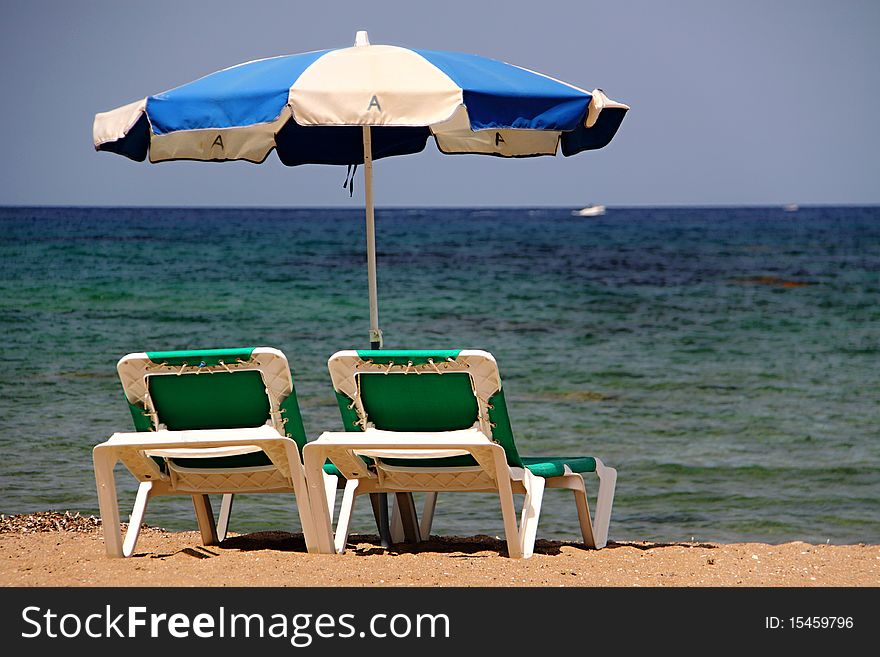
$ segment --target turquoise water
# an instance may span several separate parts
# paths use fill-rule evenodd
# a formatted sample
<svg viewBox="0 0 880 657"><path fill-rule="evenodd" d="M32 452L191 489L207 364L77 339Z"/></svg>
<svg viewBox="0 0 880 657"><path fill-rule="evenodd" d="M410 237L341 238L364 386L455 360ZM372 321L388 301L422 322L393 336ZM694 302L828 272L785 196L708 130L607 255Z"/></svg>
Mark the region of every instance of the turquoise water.
<svg viewBox="0 0 880 657"><path fill-rule="evenodd" d="M615 540L880 542L880 208L732 209L644 209L610 209L603 218L573 218L566 209L454 209L380 210L377 215L380 317L388 348L481 347L498 358L520 452L527 454L595 453L620 471L610 537ZM362 214L359 210L0 208L0 330L3 336L0 380L0 511L7 514L52 509L97 513L90 449L116 431L133 429L115 372L117 358L131 351L263 345L283 349L292 364L308 435L342 427L325 367L328 356L338 349L366 347L368 319ZM494 496L451 494L440 497L434 532L502 535L500 512ZM239 496L232 530L297 529L292 497ZM538 536L577 538L576 512L568 492L547 491ZM175 529L196 527L188 499L158 498L147 512L148 523ZM375 531L364 500L355 511L354 531ZM120 469L118 479L126 507L134 498L134 480Z"/></svg>

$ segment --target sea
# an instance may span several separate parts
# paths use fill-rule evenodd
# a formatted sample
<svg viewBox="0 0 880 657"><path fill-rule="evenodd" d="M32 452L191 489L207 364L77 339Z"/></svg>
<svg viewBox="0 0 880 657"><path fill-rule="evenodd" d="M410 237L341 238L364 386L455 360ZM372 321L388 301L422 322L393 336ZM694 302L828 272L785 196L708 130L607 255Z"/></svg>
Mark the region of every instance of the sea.
<svg viewBox="0 0 880 657"><path fill-rule="evenodd" d="M476 348L491 351L499 362L517 444L524 455L595 455L619 472L609 537L612 541L880 543L880 207L617 208L609 207L604 217L574 217L570 208L398 208L377 210L379 318L387 348ZM44 510L98 513L90 451L114 432L134 430L114 367L126 352L267 345L284 351L291 364L308 436L343 428L325 363L336 350L367 347L369 325L363 211L350 209L0 207L0 513L15 514ZM494 495L451 493L439 497L433 534L504 536L499 505ZM293 495L246 495L237 497L231 531L300 530ZM567 491L546 491L538 538L577 540L580 534L573 499ZM188 497L154 499L146 523L173 530L196 529ZM135 495L135 480L120 465L117 474L124 519ZM361 499L354 513L353 532L376 533L368 501ZM587 490L594 501L597 480L590 475Z"/></svg>

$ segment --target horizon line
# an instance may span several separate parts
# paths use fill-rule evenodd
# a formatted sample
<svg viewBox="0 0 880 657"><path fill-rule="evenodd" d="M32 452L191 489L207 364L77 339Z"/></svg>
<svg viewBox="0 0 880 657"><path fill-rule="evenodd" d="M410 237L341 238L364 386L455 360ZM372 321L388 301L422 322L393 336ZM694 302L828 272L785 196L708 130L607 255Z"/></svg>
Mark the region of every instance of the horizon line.
<svg viewBox="0 0 880 657"><path fill-rule="evenodd" d="M248 205L244 204L208 205L195 204L191 205L160 204L152 205L134 204L130 205L110 204L69 204L59 203L37 204L10 204L0 203L0 209L69 209L73 208L134 209L212 209L309 210L347 210L363 212L364 206L355 207L339 205ZM876 203L809 203L805 204L777 203L733 204L729 203L707 204L598 204L608 209L773 209L796 205L798 209L819 208L880 208L880 202ZM520 209L565 210L580 209L591 205L413 205L389 204L389 205L376 206L376 210L386 209L413 210L453 210L470 209L491 210L498 209L511 210Z"/></svg>

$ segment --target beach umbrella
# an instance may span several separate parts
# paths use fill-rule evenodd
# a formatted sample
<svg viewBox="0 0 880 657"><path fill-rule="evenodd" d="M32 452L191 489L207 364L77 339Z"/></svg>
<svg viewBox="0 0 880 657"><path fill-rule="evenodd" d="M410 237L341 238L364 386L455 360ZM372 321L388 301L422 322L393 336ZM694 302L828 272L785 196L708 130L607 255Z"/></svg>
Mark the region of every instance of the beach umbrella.
<svg viewBox="0 0 880 657"><path fill-rule="evenodd" d="M93 131L95 148L150 162L180 160L264 162L273 149L284 165L319 164L348 165L347 182L353 179L357 165L364 165L371 348L380 348L383 342L378 318L372 160L422 151L431 136L442 153L524 157L562 154L566 156L603 147L611 141L629 108L608 98L600 89L588 91L525 68L476 55L370 44L366 31L357 32L355 46L261 59L228 68L175 88L95 116Z"/></svg>

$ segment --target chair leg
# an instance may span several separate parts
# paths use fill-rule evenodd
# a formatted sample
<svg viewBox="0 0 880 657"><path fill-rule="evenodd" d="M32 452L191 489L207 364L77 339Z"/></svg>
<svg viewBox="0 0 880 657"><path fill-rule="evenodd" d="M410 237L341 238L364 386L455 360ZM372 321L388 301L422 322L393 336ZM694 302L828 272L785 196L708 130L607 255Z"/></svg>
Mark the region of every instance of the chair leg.
<svg viewBox="0 0 880 657"><path fill-rule="evenodd" d="M516 511L514 503L512 490L508 476L498 476L498 491L502 513L506 541L508 549L508 556L511 558L523 558L519 528L517 526ZM500 474L505 471L498 469Z"/></svg>
<svg viewBox="0 0 880 657"><path fill-rule="evenodd" d="M392 544L395 544L405 542L405 537L403 527L403 522L401 512L396 495L391 498L390 527L390 536Z"/></svg>
<svg viewBox="0 0 880 657"><path fill-rule="evenodd" d="M286 441L284 448L293 486L300 523L307 552L311 553L322 552L330 552L332 539L330 531L330 520L326 513L328 502L325 498L323 463L317 462L312 458L303 463L300 458L305 458L305 454L301 455L293 441ZM311 474L311 480L305 475L308 468Z"/></svg>
<svg viewBox="0 0 880 657"><path fill-rule="evenodd" d="M227 536L230 518L234 500L234 494L228 493L222 496L221 504L217 526L217 531L218 541L222 542Z"/></svg>
<svg viewBox="0 0 880 657"><path fill-rule="evenodd" d="M335 475L330 475L322 471L325 493L329 517L332 526L336 500L336 492L337 490L339 477Z"/></svg>
<svg viewBox="0 0 880 657"><path fill-rule="evenodd" d="M201 535L203 545L217 545L219 542L214 518L209 498L207 494L193 494L192 499Z"/></svg>
<svg viewBox="0 0 880 657"><path fill-rule="evenodd" d="M348 540L350 524L359 483L357 479L347 480L344 490L335 536L334 545L335 552L340 554L344 552Z"/></svg>
<svg viewBox="0 0 880 657"><path fill-rule="evenodd" d="M386 549L390 549L393 543L391 535L388 506L388 497L387 493L370 493L370 499L374 516L379 533L381 546Z"/></svg>
<svg viewBox="0 0 880 657"><path fill-rule="evenodd" d="M123 556L128 557L133 553L142 525L147 505L151 496L153 482L141 482L138 488L136 499L129 522L122 548Z"/></svg>
<svg viewBox="0 0 880 657"><path fill-rule="evenodd" d="M436 504L438 492L428 492L426 495L422 515L421 523L419 528L421 541L425 541L429 540Z"/></svg>
<svg viewBox="0 0 880 657"><path fill-rule="evenodd" d="M402 536L398 539L392 530L392 539L396 542L402 541L408 543L417 543L421 541L418 519L414 501L412 493L408 492L395 494L395 519L400 520L400 532Z"/></svg>
<svg viewBox="0 0 880 657"><path fill-rule="evenodd" d="M607 543L608 531L616 485L617 471L613 468L605 466L600 460L596 458L596 472L600 481L597 496L594 526L596 548L603 548Z"/></svg>
<svg viewBox="0 0 880 657"><path fill-rule="evenodd" d="M114 467L117 460L114 451L98 447L93 450L93 460L100 513L102 521L106 554L110 557L123 557L123 543L120 528L120 521L114 474Z"/></svg>
<svg viewBox="0 0 880 657"><path fill-rule="evenodd" d="M574 484L569 486L573 492L583 539L585 546L595 548L596 543L593 526L591 519L584 481L582 476L578 474L576 475L570 475L567 479Z"/></svg>
<svg viewBox="0 0 880 657"><path fill-rule="evenodd" d="M298 493L297 503L305 534L306 520L302 513L304 506L300 503L307 499L311 517L309 525L312 529L311 546L307 537L307 547L309 552L327 554L333 554L334 550L331 520L327 512L330 503L326 496L326 492L323 467L326 458L320 451L316 452L309 447L315 447L310 444L303 449L302 454L304 465L302 476L303 488L307 493L301 501ZM293 462L294 454L289 460Z"/></svg>
<svg viewBox="0 0 880 657"><path fill-rule="evenodd" d="M520 525L522 558L530 558L533 554L537 529L545 485L545 478L534 475L529 471L525 469L523 482L526 492L523 504Z"/></svg>

